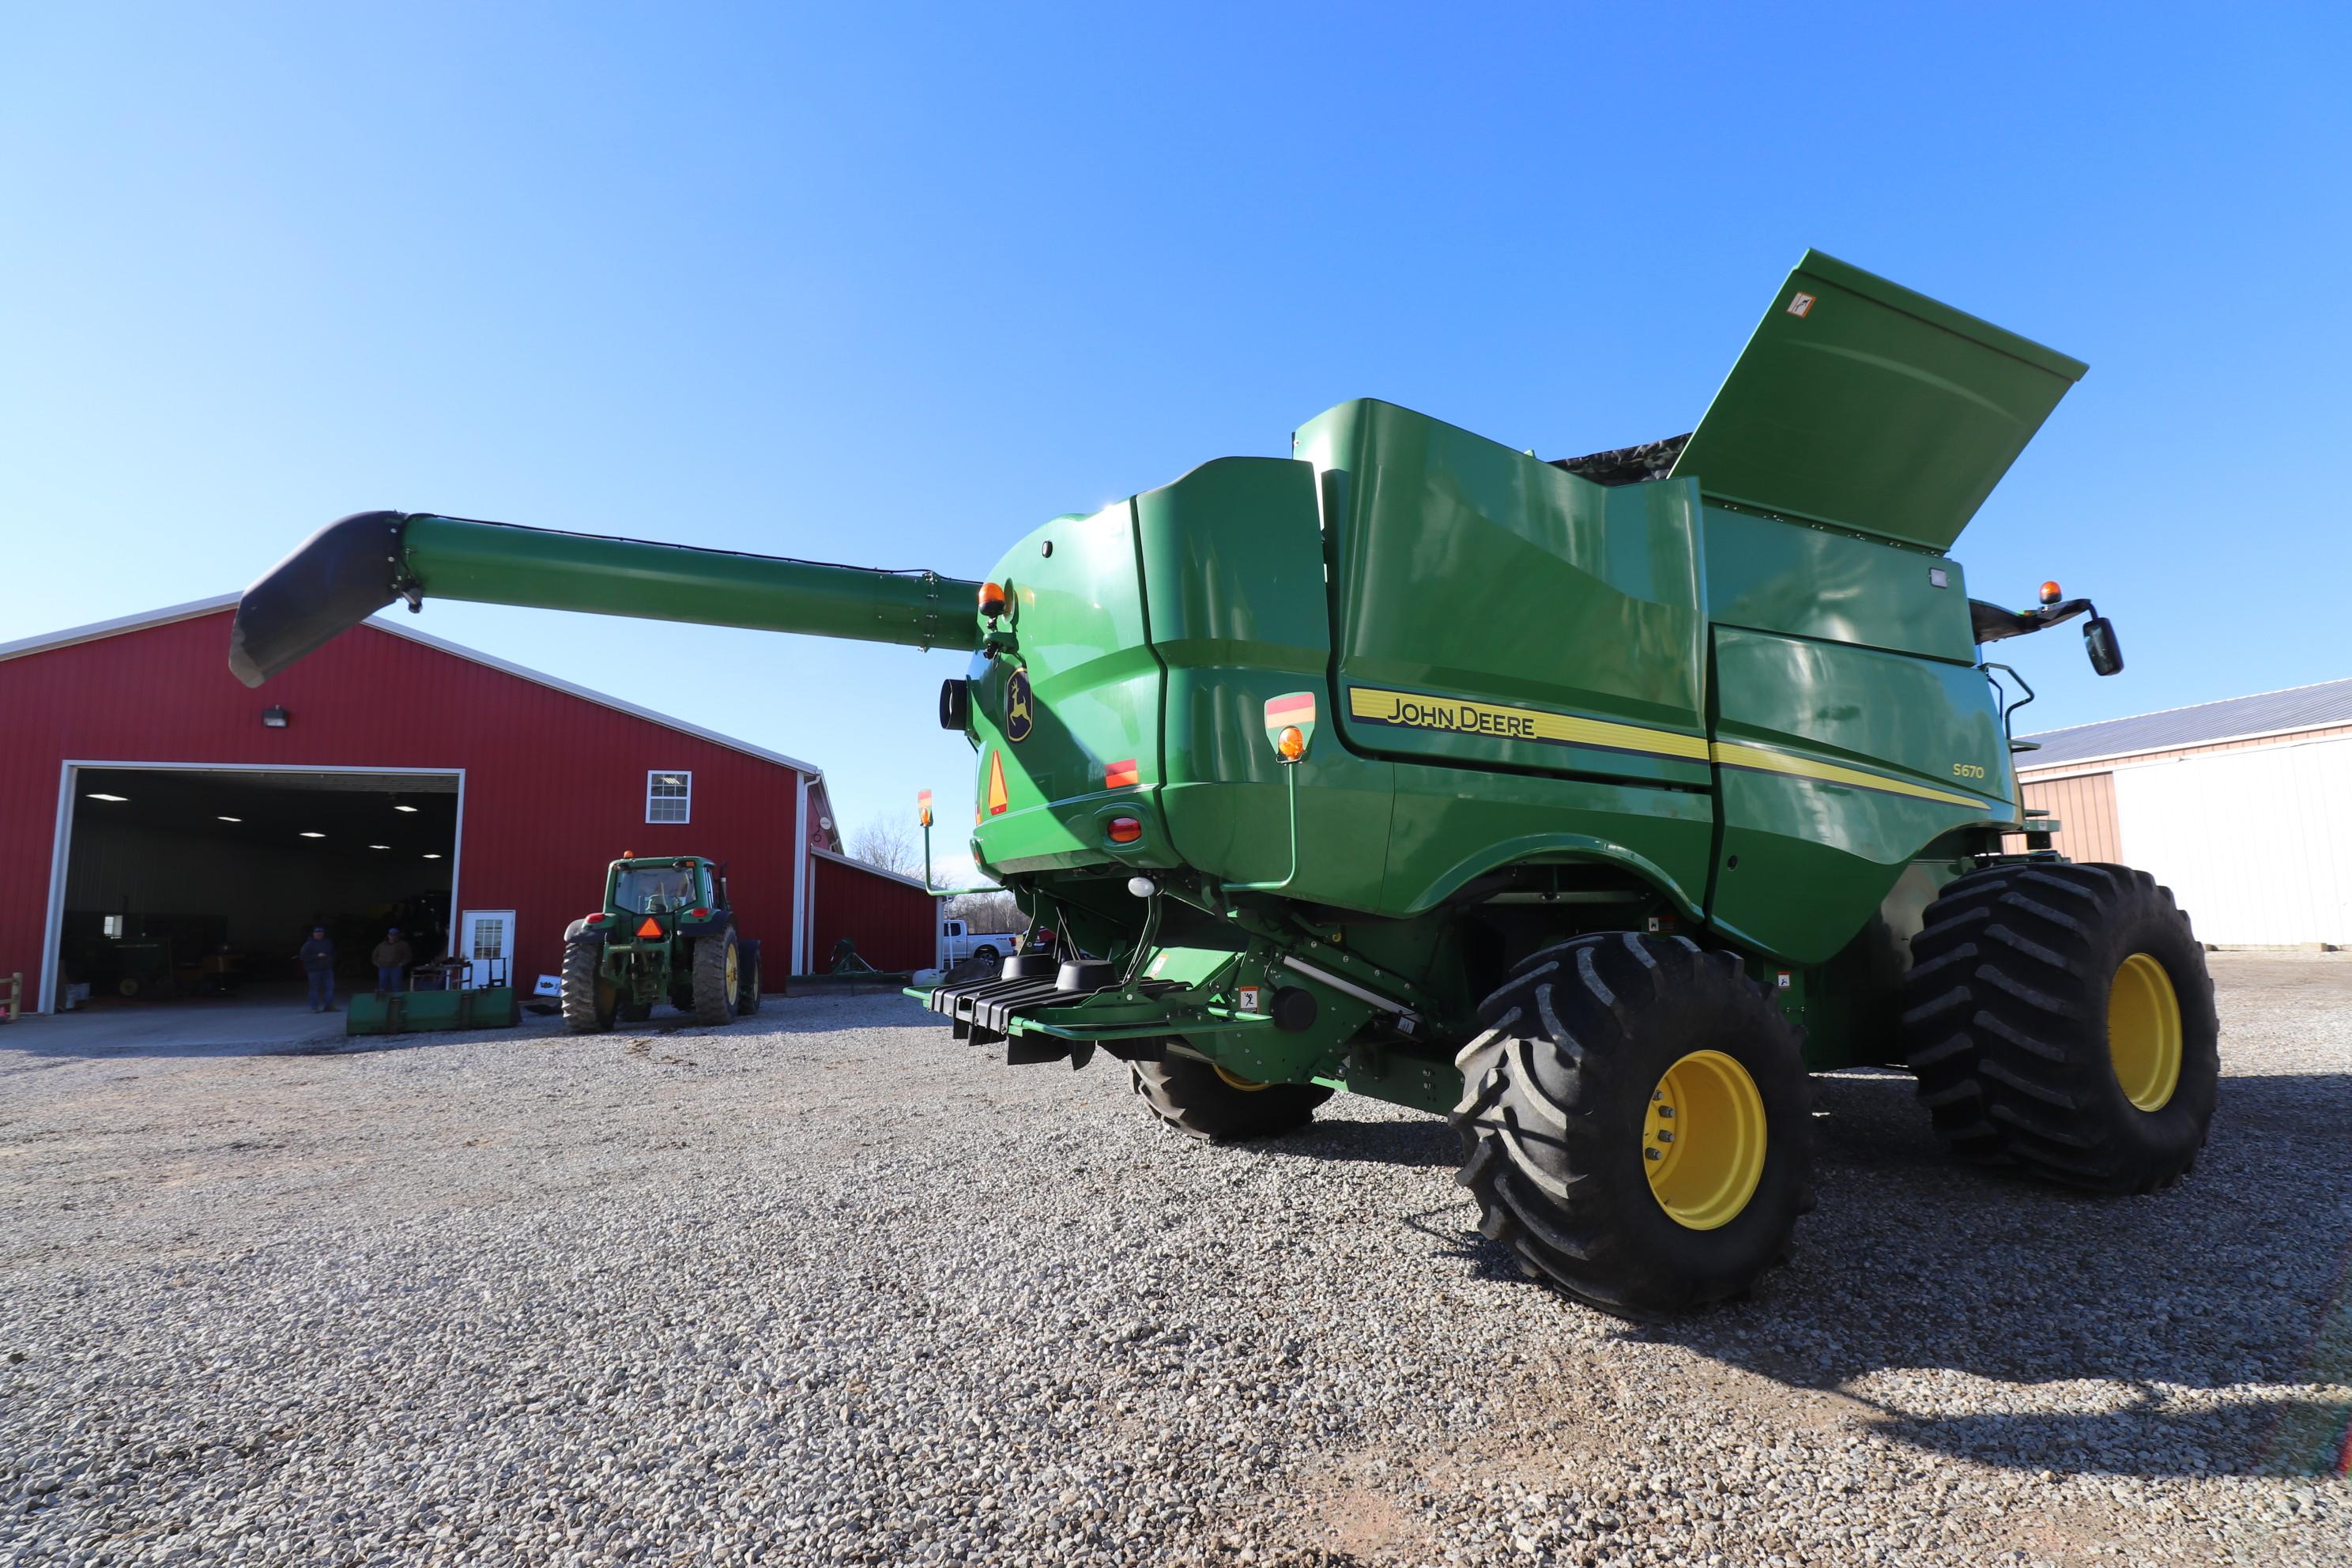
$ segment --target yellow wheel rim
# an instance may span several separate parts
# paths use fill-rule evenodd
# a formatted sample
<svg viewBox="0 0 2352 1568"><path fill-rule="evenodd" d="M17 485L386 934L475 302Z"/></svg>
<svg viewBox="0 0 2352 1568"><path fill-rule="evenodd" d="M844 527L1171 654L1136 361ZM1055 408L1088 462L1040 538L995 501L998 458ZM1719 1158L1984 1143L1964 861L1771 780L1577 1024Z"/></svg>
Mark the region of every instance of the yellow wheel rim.
<svg viewBox="0 0 2352 1568"><path fill-rule="evenodd" d="M725 991L730 1001L738 994L740 986L739 949L731 942L726 950L725 974Z"/></svg>
<svg viewBox="0 0 2352 1568"><path fill-rule="evenodd" d="M1218 1078L1229 1087L1245 1092L1255 1092L1270 1087L1265 1083L1242 1078L1231 1072L1221 1064L1212 1063L1213 1068Z"/></svg>
<svg viewBox="0 0 2352 1568"><path fill-rule="evenodd" d="M1769 1129L1762 1099L1750 1075L1737 1060L1719 1051L1703 1050L1685 1055L1670 1067L1653 1090L1644 1121L1642 1156L1652 1192L1667 1215L1685 1228L1707 1231L1727 1224L1742 1212L1758 1187L1765 1163Z"/></svg>
<svg viewBox="0 0 2352 1568"><path fill-rule="evenodd" d="M2126 1098L2142 1111L2156 1111L2167 1105L2178 1088L2182 1062L2182 1026L2179 1005L2168 972L2157 959L2142 952L2126 957L2111 982L2107 1016L2108 1048L2115 1075Z"/></svg>

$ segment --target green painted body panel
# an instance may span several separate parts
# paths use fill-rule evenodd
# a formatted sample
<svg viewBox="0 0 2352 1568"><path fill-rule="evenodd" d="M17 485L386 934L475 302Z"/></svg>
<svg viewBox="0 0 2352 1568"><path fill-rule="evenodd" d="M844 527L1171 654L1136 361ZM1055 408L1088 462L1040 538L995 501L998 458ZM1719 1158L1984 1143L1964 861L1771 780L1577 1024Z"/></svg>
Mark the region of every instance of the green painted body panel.
<svg viewBox="0 0 2352 1568"><path fill-rule="evenodd" d="M1938 550L1948 550L2068 388L2086 372L2081 363L1818 252L1809 251L1778 293L1674 468L1675 478L1696 477L1706 494L1790 516L1837 523Z"/></svg>
<svg viewBox="0 0 2352 1568"><path fill-rule="evenodd" d="M1715 923L1766 953L1797 963L1823 963L1846 943L1914 858L1951 829L2013 819L2009 804L1994 793L2006 785L2005 749L1989 685L1976 668L1851 646L1722 626L1715 634L1719 760L1766 752L1752 761L1839 771L1843 779L1719 763L1722 854L1708 914Z"/></svg>
<svg viewBox="0 0 2352 1568"><path fill-rule="evenodd" d="M1910 653L1968 665L1977 660L1962 569L1957 561L1820 526L1797 524L1710 505L1705 510L1704 555L1710 618L1714 623ZM1945 578L1937 587L1931 573Z"/></svg>
<svg viewBox="0 0 2352 1568"><path fill-rule="evenodd" d="M1161 798L1171 845L1183 862L1225 882L1269 881L1282 878L1290 866L1286 771L1268 742L1262 714L1266 700L1306 689L1328 705L1330 643L1319 518L1313 470L1302 461L1231 458L1204 465L1170 485L1137 497L1139 537L1154 647L1166 668ZM1363 851L1388 837L1394 771L1384 762L1358 757L1328 740L1311 749L1297 781L1314 805L1301 815L1297 897L1353 909L1379 905L1381 858Z"/></svg>
<svg viewBox="0 0 2352 1568"><path fill-rule="evenodd" d="M1121 501L1085 518L1061 518L1031 533L998 562L990 579L1003 585L1013 606L1008 622L1017 648L972 666L971 707L982 817L973 837L990 875L1000 878L1116 860L1144 866L1173 864L1158 804L1161 668L1150 647L1136 552L1133 501ZM1142 822L1142 838L1128 847L1110 844L1108 824L1121 816ZM1131 760L1139 763L1139 784L1114 790L1106 784L1108 763ZM1027 683L1029 724L1025 734L1009 721L1016 675ZM1001 763L1008 799L1002 813L989 810L992 768Z"/></svg>
<svg viewBox="0 0 2352 1568"><path fill-rule="evenodd" d="M1507 725L1481 730L1465 721L1463 701L1703 736L1705 626L1699 588L1695 487L1668 483L1605 489L1490 440L1392 405L1365 399L1339 406L1300 427L1294 448L1321 474L1328 509L1341 729L1355 752L1476 765L1705 785L1705 763L1622 746L1512 737ZM1441 715L1437 726L1381 722L1371 715L1398 710L1397 692L1426 701L1419 710Z"/></svg>

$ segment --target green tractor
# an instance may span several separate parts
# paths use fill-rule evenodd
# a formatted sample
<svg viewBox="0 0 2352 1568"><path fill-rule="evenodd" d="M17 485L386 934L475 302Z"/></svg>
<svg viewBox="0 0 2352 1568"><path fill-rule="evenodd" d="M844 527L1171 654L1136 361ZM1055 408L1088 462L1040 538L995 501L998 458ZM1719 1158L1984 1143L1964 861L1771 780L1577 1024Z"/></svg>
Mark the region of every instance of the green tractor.
<svg viewBox="0 0 2352 1568"><path fill-rule="evenodd" d="M761 1001L760 943L738 935L723 866L700 857L625 857L609 863L602 909L572 923L566 931L561 985L562 1015L572 1033L608 1032L616 1023L642 1023L665 998L703 1024L718 1025L757 1011Z"/></svg>
<svg viewBox="0 0 2352 1568"><path fill-rule="evenodd" d="M2097 671L2123 667L2113 626L2053 584L2025 610L1970 598L1951 546L2084 365L1833 258L1809 252L1785 282L1692 434L1552 461L1389 404L1355 400L1300 426L1286 457L1226 457L1091 513L1055 517L1012 543L982 581L872 571L391 511L354 514L325 528L247 592L231 638L231 668L253 685L386 604L434 595L836 636L970 654L940 692L940 719L974 748L977 861L1056 942L977 981L916 991L958 1038L1016 1063L1120 1061L1151 1114L1213 1141L1286 1133L1340 1090L1449 1116L1481 1228L1532 1275L1602 1309L1644 1316L1730 1297L1785 1259L1813 1194L1811 1073L1866 1065L1908 1068L1933 1127L1954 1152L2102 1193L2148 1192L2185 1174L2206 1137L2219 1073L2214 994L2189 921L2145 872L2063 860L2048 816L2021 809L2010 718L2031 689L1985 647L2077 619Z"/></svg>

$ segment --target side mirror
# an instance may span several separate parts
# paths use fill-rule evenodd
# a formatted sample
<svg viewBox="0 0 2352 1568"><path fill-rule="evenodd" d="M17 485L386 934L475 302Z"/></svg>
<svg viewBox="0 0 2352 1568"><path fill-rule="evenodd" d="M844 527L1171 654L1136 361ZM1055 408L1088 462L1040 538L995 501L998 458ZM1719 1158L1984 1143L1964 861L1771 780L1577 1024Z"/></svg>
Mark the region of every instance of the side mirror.
<svg viewBox="0 0 2352 1568"><path fill-rule="evenodd" d="M2085 623L2083 635L2088 658L2095 673L2103 677L2116 675L2126 667L2113 626L2105 616L2095 616Z"/></svg>

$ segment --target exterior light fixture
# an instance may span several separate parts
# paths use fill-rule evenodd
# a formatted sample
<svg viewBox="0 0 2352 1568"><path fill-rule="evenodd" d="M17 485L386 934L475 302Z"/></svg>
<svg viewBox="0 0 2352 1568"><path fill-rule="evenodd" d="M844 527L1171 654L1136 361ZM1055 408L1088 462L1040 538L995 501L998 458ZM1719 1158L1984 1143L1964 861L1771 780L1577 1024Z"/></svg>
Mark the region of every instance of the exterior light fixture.
<svg viewBox="0 0 2352 1568"><path fill-rule="evenodd" d="M388 850L391 847L387 845L380 844L372 844L368 846L371 849L381 850Z"/></svg>
<svg viewBox="0 0 2352 1568"><path fill-rule="evenodd" d="M264 727L275 729L288 728L289 717L288 710L281 707L273 707L263 710L261 717Z"/></svg>
<svg viewBox="0 0 2352 1568"><path fill-rule="evenodd" d="M89 792L87 798L114 803L126 803L128 798L118 795L100 792Z"/></svg>
<svg viewBox="0 0 2352 1568"><path fill-rule="evenodd" d="M325 837L321 832L304 830L299 835L306 838L320 839Z"/></svg>
<svg viewBox="0 0 2352 1568"><path fill-rule="evenodd" d="M237 816L222 815L216 816L216 820L230 823L241 823L242 818Z"/></svg>
<svg viewBox="0 0 2352 1568"><path fill-rule="evenodd" d="M422 857L429 860L437 860L443 857L438 853L428 852Z"/></svg>
<svg viewBox="0 0 2352 1568"><path fill-rule="evenodd" d="M392 808L398 812L413 814L420 809L411 805L397 804Z"/></svg>

